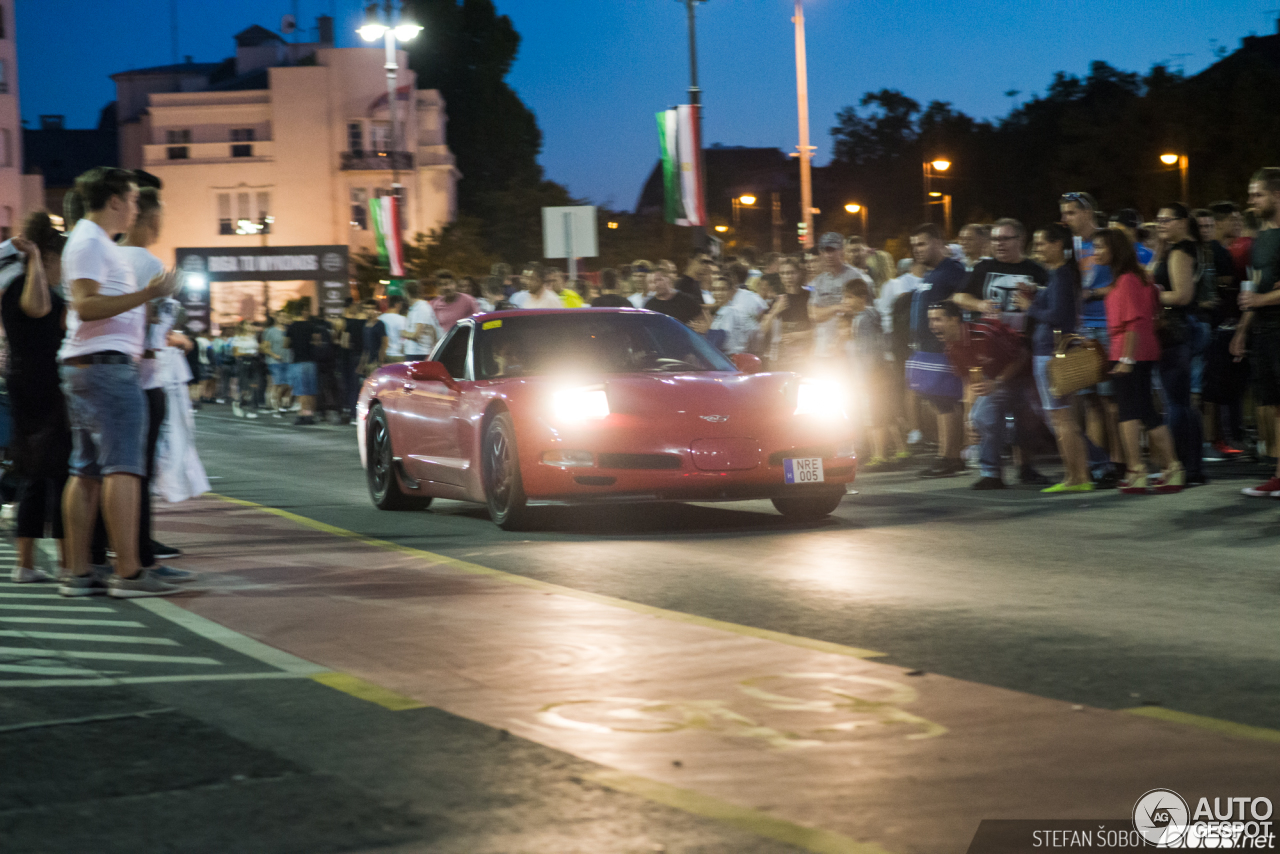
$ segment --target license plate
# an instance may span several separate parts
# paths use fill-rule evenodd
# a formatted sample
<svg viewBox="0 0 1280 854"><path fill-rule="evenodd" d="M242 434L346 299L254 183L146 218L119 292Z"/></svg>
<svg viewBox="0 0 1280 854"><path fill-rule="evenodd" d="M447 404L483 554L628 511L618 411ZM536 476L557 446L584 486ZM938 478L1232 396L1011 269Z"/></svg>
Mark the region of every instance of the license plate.
<svg viewBox="0 0 1280 854"><path fill-rule="evenodd" d="M792 484L821 483L825 481L821 458L800 458L796 459L784 459L784 465L785 483Z"/></svg>

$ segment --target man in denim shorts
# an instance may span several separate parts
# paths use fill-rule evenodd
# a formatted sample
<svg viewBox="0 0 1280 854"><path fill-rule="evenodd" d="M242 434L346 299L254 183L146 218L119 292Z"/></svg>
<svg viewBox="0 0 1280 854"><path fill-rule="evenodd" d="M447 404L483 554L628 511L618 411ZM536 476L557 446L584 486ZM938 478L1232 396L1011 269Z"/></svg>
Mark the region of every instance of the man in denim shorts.
<svg viewBox="0 0 1280 854"><path fill-rule="evenodd" d="M1060 197L1059 206L1062 222L1074 234L1073 249L1081 272L1083 296L1080 334L1099 342L1104 353L1108 351L1107 321L1104 301L1113 284L1109 267L1094 263L1092 238L1097 230L1096 214L1097 203L1088 192L1070 192ZM1088 414L1090 467L1101 488L1114 488L1124 473L1119 442L1118 411L1110 381L1104 381L1080 392Z"/></svg>
<svg viewBox="0 0 1280 854"><path fill-rule="evenodd" d="M140 288L130 263L112 240L112 235L128 231L137 216L138 186L129 170L98 167L77 178L75 190L87 211L71 232L62 256L64 278L70 287L66 337L59 355L61 381L73 433L70 479L63 495L67 562L58 591L65 596L111 595L117 599L167 595L179 589L140 569L138 550L140 479L146 474L145 446L148 411L138 372L138 360L144 356L147 301L174 293L177 275L172 270ZM107 578L91 570L89 562L90 537L100 502L111 545L116 553L115 574Z"/></svg>

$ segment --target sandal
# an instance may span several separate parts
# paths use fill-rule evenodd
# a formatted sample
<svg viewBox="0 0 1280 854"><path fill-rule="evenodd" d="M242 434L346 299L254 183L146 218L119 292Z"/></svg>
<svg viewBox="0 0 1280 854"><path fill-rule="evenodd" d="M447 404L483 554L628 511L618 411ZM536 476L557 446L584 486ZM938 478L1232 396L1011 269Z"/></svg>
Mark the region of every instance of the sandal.
<svg viewBox="0 0 1280 854"><path fill-rule="evenodd" d="M1121 493L1128 494L1147 494L1148 490L1147 475L1145 471L1128 470L1125 478L1121 480L1117 487Z"/></svg>
<svg viewBox="0 0 1280 854"><path fill-rule="evenodd" d="M1180 462L1173 462L1162 473L1160 477L1151 484L1153 491L1157 494L1175 494L1181 492L1185 486L1186 480L1186 473Z"/></svg>

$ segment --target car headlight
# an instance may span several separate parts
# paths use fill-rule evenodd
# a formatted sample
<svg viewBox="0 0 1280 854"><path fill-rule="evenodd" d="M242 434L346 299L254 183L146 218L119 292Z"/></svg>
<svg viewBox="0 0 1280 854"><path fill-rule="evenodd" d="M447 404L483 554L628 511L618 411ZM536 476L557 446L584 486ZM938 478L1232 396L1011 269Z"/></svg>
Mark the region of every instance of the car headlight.
<svg viewBox="0 0 1280 854"><path fill-rule="evenodd" d="M604 388L583 388L563 389L555 392L552 399L552 410L557 420L568 423L602 419L610 414L607 396Z"/></svg>
<svg viewBox="0 0 1280 854"><path fill-rule="evenodd" d="M838 420L845 418L845 391L841 384L831 380L805 379L799 384L795 415L812 417L824 420Z"/></svg>

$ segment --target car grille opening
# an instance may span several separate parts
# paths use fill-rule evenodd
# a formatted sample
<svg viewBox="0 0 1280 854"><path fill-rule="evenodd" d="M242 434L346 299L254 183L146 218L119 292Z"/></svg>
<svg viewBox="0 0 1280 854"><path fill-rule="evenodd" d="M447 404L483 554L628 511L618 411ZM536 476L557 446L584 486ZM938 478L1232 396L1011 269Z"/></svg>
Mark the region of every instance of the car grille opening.
<svg viewBox="0 0 1280 854"><path fill-rule="evenodd" d="M785 459L808 458L833 459L836 455L836 448L832 445L826 446L816 446L795 448L770 454L768 461L770 466L782 466Z"/></svg>
<svg viewBox="0 0 1280 854"><path fill-rule="evenodd" d="M667 454L637 454L615 453L602 453L598 455L597 466L602 469L633 470L673 470L682 468L682 459L679 455Z"/></svg>

